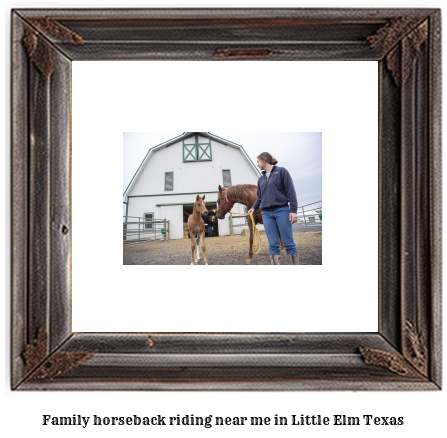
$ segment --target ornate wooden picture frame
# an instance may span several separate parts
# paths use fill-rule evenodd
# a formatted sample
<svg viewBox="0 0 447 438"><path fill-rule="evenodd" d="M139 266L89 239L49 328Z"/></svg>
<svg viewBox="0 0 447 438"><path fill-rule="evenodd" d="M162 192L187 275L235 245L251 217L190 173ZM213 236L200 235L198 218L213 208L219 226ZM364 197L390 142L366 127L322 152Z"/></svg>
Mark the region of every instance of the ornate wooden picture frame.
<svg viewBox="0 0 447 438"><path fill-rule="evenodd" d="M426 390L441 389L441 36L440 9L418 9L91 9L26 9L12 11L12 280L12 359L11 388L25 390L327 390ZM379 329L377 333L73 333L71 327L71 61L76 60L187 60L229 62L234 59L250 61L315 60L378 60L379 90Z"/></svg>

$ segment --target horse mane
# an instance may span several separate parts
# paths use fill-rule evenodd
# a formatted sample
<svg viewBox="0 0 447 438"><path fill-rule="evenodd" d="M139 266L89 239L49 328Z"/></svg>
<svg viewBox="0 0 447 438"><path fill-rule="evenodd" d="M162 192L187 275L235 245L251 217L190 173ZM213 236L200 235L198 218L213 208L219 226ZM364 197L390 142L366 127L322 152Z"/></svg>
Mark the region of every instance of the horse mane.
<svg viewBox="0 0 447 438"><path fill-rule="evenodd" d="M227 191L228 195L235 199L238 202L244 204L250 203L253 196L256 196L257 190L257 185L249 184L238 184L240 185L235 185L228 188Z"/></svg>

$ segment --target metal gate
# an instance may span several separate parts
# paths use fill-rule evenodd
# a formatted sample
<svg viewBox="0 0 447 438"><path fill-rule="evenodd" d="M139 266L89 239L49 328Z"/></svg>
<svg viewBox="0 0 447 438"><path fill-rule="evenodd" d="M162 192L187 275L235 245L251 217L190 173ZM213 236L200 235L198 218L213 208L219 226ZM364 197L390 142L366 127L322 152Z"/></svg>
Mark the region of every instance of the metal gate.
<svg viewBox="0 0 447 438"><path fill-rule="evenodd" d="M302 212L298 211L298 222L304 223L306 226L317 225L322 224L322 201L318 201L313 203L301 206ZM304 207L308 208L305 211Z"/></svg>
<svg viewBox="0 0 447 438"><path fill-rule="evenodd" d="M143 220L145 218L129 216L123 216L123 244L130 244L148 241L159 240L169 240L169 229L170 221L165 218L163 219L156 219L149 221Z"/></svg>

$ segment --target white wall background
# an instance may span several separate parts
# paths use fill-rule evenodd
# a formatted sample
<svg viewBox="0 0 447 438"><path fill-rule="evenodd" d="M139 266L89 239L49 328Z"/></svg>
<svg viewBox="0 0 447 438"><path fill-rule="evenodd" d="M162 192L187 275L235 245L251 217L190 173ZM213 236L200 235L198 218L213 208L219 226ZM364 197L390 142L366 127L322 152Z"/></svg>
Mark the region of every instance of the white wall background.
<svg viewBox="0 0 447 438"><path fill-rule="evenodd" d="M174 70L172 62L75 62L73 69L73 324L74 331L147 331L147 308L170 309L151 315L151 330L161 331L292 332L359 331L377 331L378 239L377 214L378 197L377 86L377 62L245 62L217 63L177 62ZM172 129L172 124L178 124L178 132L198 130L217 132L225 125L235 131L254 132L310 131L323 132L323 193L325 213L322 266L303 266L295 273L289 269L279 274L270 267L252 266L248 277L247 266L217 266L199 267L203 279L211 284L231 271L231 276L238 279L238 287L228 287L222 292L200 289L187 280L191 273L191 266L122 266L121 206L122 132ZM194 99L197 90L212 88L218 77L227 79L213 90L215 104L212 111L196 114L174 104L176 95L184 100ZM348 201L355 200L355 208L362 220L350 222L348 231L342 207ZM98 217L106 211L108 219L95 236L95 247L91 249L91 217ZM245 96L243 105L236 105L227 96L231 93ZM163 81L168 81L173 98L167 98ZM259 88L273 90L259 99ZM206 311L196 303L207 303ZM104 302L108 302L107 313L103 311ZM178 70L189 73L178 77ZM89 191L100 196L88 196Z"/></svg>
<svg viewBox="0 0 447 438"><path fill-rule="evenodd" d="M273 432L280 437L368 437L422 436L445 436L447 429L445 421L445 409L447 398L445 392L403 393L399 392L383 393L344 392L290 393L218 393L212 392L188 393L122 393L108 392L80 393L74 392L40 393L10 392L9 387L9 349L10 323L8 289L9 255L9 241L6 237L6 247L2 254L5 258L1 273L5 280L5 298L0 315L5 335L1 337L2 357L1 366L3 386L0 410L2 417L0 425L3 436L30 436L61 437L97 437L99 432L93 428L81 429L80 427L48 428L41 426L43 414L67 416L78 414L87 416L98 415L120 416L133 415L175 415L179 414L239 416L261 415L262 416L312 414L330 415L338 414L355 415L372 414L380 416L404 416L405 425L401 427L372 426L346 427L304 427L279 429L263 428L230 428L210 429L181 427L177 432L183 436L227 437L229 433L252 437L271 437ZM12 7L53 7L88 6L74 0L70 3L6 2L3 16L5 43L1 48L6 50L1 69L8 89L9 14ZM174 429L118 428L109 428L104 431L108 437L120 437L126 434L133 437L172 436ZM430 6L441 7L441 1L424 2L395 0L392 4L383 0L372 3L357 1L353 6L371 6L391 7ZM0 181L5 198L9 197L9 150L5 148L5 178ZM8 98L6 92L5 116L1 121L3 132L9 133L8 116ZM157 2L135 0L122 6L128 7L140 3L146 6ZM0 220L9 236L8 215L2 215ZM115 6L111 3L98 0L91 6ZM328 1L317 6L330 7L338 4ZM175 5L190 6L188 2L178 0ZM117 177L117 191L121 192L121 180ZM306 6L303 2L283 6ZM249 0L244 5L260 5ZM215 2L209 0L200 4L207 5ZM326 245L324 251L326 261L328 255ZM318 129L319 127L306 126L306 129ZM301 117L298 121L298 130L302 124ZM134 129L140 129L136 119ZM340 288L336 286L333 293L338 292ZM329 140L325 134L324 145ZM198 130L203 127L190 126ZM329 231L326 226L325 236Z"/></svg>

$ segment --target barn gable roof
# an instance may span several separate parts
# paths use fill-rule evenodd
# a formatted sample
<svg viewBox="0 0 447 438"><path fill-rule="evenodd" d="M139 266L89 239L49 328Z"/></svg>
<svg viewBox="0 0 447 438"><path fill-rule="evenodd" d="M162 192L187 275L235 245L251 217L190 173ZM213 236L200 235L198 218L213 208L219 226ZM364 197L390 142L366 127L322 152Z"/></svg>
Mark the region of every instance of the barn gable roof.
<svg viewBox="0 0 447 438"><path fill-rule="evenodd" d="M145 157L131 180L123 195L125 202L128 194L134 185L153 153L159 150L170 146L184 139L196 134L209 138L224 145L239 149L245 158L253 168L258 175L261 174L242 146L240 145L208 132L184 132L184 133L167 141L160 144L149 149Z"/></svg>

